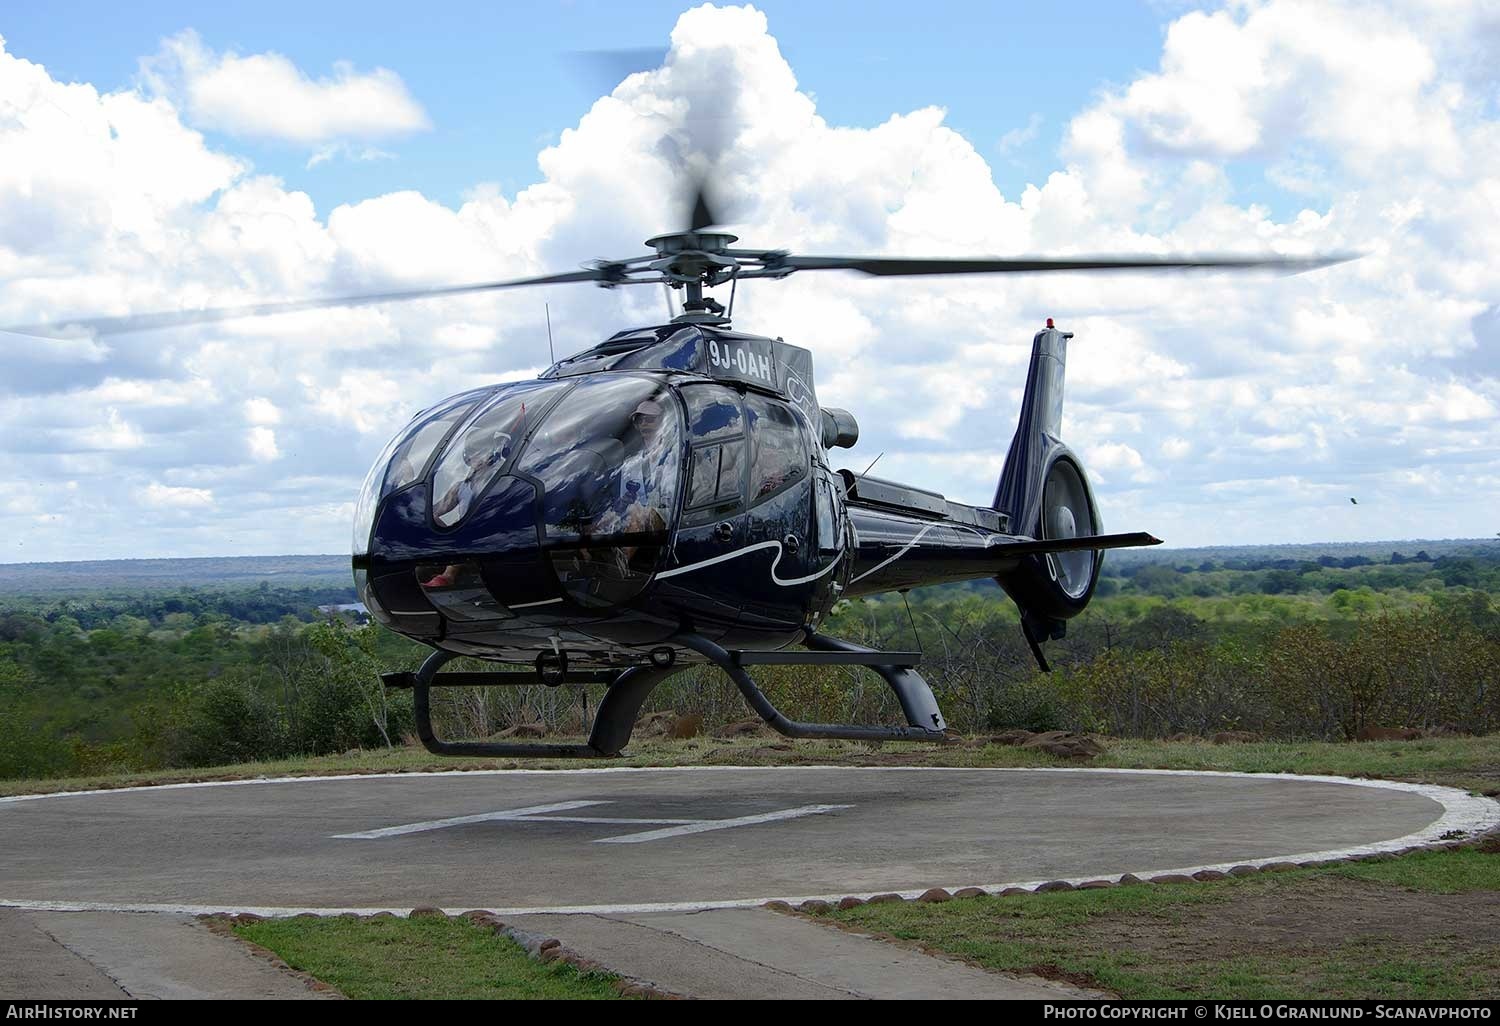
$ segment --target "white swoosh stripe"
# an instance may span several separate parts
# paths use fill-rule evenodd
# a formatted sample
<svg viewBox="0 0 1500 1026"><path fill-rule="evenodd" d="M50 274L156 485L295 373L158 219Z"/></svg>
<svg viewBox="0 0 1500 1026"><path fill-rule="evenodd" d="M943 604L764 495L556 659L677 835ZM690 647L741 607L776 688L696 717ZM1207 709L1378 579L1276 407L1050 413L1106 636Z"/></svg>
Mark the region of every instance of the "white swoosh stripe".
<svg viewBox="0 0 1500 1026"><path fill-rule="evenodd" d="M875 573L903 556L912 548L930 531L937 525L929 523L898 552L864 573L852 579L849 583L851 585Z"/></svg>
<svg viewBox="0 0 1500 1026"><path fill-rule="evenodd" d="M752 545L696 563L666 571L656 575L658 580L664 579L697 570L764 549L775 548L778 552L771 568L771 578L774 583L783 587L799 585L815 580L832 571L838 563L837 559L822 570L810 575L785 581L777 576L776 570L783 554L781 541L771 540Z"/></svg>

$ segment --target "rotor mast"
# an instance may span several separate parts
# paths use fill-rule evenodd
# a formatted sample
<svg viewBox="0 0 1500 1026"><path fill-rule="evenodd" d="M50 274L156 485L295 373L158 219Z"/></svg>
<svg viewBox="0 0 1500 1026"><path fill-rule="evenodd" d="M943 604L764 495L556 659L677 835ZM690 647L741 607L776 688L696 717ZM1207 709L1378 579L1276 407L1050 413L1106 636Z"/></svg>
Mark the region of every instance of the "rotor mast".
<svg viewBox="0 0 1500 1026"><path fill-rule="evenodd" d="M673 323L690 323L728 326L730 309L704 293L705 288L736 281L741 269L739 260L729 248L739 238L732 234L695 229L654 236L644 244L656 251L658 257L647 264L648 269L659 274L661 280L673 288L683 290L682 313L673 319Z"/></svg>

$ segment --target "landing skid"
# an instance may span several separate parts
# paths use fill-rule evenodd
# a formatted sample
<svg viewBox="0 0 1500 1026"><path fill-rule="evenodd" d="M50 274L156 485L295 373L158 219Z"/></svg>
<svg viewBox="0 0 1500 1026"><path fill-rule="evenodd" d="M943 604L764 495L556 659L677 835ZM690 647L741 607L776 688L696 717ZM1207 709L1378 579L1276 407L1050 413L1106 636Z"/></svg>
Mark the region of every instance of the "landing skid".
<svg viewBox="0 0 1500 1026"><path fill-rule="evenodd" d="M639 666L620 671L571 671L564 668L547 672L501 671L438 673L456 655L435 650L417 670L382 674L386 688L412 688L417 732L426 750L438 755L495 758L601 758L618 756L629 742L638 714L652 690L685 666ZM939 742L948 740L945 721L927 682L913 669L919 657L917 653L880 652L808 631L803 642L811 652L755 652L726 650L698 634L686 633L673 637L675 643L699 653L729 676L752 709L776 731L791 738ZM450 741L438 738L431 722L430 689L455 686L516 686L537 684L607 684L586 744ZM744 667L756 665L851 665L868 667L881 676L896 694L908 723L905 727L799 722L784 716L761 690Z"/></svg>
<svg viewBox="0 0 1500 1026"><path fill-rule="evenodd" d="M798 653L729 652L697 634L680 635L676 641L699 652L730 676L751 708L775 730L787 737L806 739L841 739L867 741L944 741L946 724L928 685L911 667L918 660L915 653L882 653L808 631L804 643L817 651ZM871 726L848 724L803 723L789 719L776 708L755 683L744 666L774 663L801 665L860 665L875 670L895 692L910 725L903 727Z"/></svg>

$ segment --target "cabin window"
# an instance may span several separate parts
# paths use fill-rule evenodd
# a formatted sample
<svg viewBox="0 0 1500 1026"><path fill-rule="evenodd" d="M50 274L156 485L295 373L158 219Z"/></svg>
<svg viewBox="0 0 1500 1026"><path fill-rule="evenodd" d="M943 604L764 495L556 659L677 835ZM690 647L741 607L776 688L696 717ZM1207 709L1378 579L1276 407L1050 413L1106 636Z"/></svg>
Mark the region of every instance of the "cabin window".
<svg viewBox="0 0 1500 1026"><path fill-rule="evenodd" d="M530 382L510 386L477 412L455 433L437 467L433 479L433 518L441 527L452 527L459 523L512 459L529 430L554 396L569 386L553 382Z"/></svg>
<svg viewBox="0 0 1500 1026"><path fill-rule="evenodd" d="M808 473L808 456L802 431L791 410L785 405L754 395L746 395L746 411L750 437L754 440L755 454L751 470L749 499L753 503L768 497L802 479Z"/></svg>
<svg viewBox="0 0 1500 1026"><path fill-rule="evenodd" d="M589 545L606 540L634 547L665 538L676 510L680 471L681 419L678 402L668 389L655 380L627 375L605 374L584 381L549 413L518 463L518 474L536 477L544 489L544 524L548 541Z"/></svg>
<svg viewBox="0 0 1500 1026"><path fill-rule="evenodd" d="M739 438L730 442L716 445L695 447L693 454L693 463L688 502L690 507L712 504L737 503L740 493L740 482L743 459L743 442Z"/></svg>
<svg viewBox="0 0 1500 1026"><path fill-rule="evenodd" d="M730 389L718 386L704 385L686 386L680 390L687 406L690 435L695 443L726 438L744 433L744 422L738 396Z"/></svg>
<svg viewBox="0 0 1500 1026"><path fill-rule="evenodd" d="M475 403L471 400L442 413L423 424L397 452L391 461L383 491L386 494L402 489L422 476L429 460L437 448L453 427L471 411Z"/></svg>
<svg viewBox="0 0 1500 1026"><path fill-rule="evenodd" d="M842 540L840 536L840 520L831 480L826 471L818 477L816 491L816 515L818 547L820 554L827 556L837 554L842 547Z"/></svg>
<svg viewBox="0 0 1500 1026"><path fill-rule="evenodd" d="M426 598L450 620L463 623L513 618L514 614L495 598L484 581L479 565L470 561L457 564L421 565L416 568L415 576Z"/></svg>
<svg viewBox="0 0 1500 1026"><path fill-rule="evenodd" d="M464 418L484 396L472 391L450 399L417 415L385 448L365 479L357 506L354 531L354 553L361 554L368 552L370 535L379 503L389 494L410 484L422 475L433 452L457 422Z"/></svg>
<svg viewBox="0 0 1500 1026"><path fill-rule="evenodd" d="M693 453L691 478L688 501L689 506L696 506L711 502L715 499L721 458L721 446L697 447Z"/></svg>
<svg viewBox="0 0 1500 1026"><path fill-rule="evenodd" d="M688 484L687 512L684 517L683 527L692 527L715 521L737 512L744 491L743 478L746 461L745 416L739 395L731 389L715 385L689 385L681 388L680 393L687 407L689 432L694 445Z"/></svg>

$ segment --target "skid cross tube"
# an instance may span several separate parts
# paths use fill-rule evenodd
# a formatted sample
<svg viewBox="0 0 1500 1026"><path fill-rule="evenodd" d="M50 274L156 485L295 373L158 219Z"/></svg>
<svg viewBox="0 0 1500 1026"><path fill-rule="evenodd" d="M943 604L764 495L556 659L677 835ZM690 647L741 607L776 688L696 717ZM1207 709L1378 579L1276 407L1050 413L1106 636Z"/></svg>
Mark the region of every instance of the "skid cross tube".
<svg viewBox="0 0 1500 1026"><path fill-rule="evenodd" d="M677 634L675 641L698 652L730 676L751 708L774 729L785 736L806 739L838 739L868 741L912 741L941 742L947 740L941 715L925 682L908 668L872 666L897 692L911 725L903 727L810 723L793 721L780 712L763 693L733 654L698 634ZM809 645L815 637L829 649L850 644L808 633ZM885 671L908 674L899 687ZM919 691L926 691L926 704L920 700ZM860 651L857 645L843 651ZM882 653L868 653L878 658Z"/></svg>
<svg viewBox="0 0 1500 1026"><path fill-rule="evenodd" d="M945 731L947 725L929 685L912 667L916 660L914 653L882 653L869 650L850 642L818 634L808 629L805 636L805 643L808 648L819 650L826 654L839 653L850 655L857 653L866 659L858 665L867 666L881 676L895 693L909 724L940 732ZM912 657L910 662L904 661L905 657Z"/></svg>
<svg viewBox="0 0 1500 1026"><path fill-rule="evenodd" d="M545 758L595 758L617 756L629 741L638 712L651 691L680 668L633 667L624 671L568 671L560 683L580 684L605 683L609 686L597 709L588 744L560 744L501 742L447 742L437 737L431 721L430 688L445 686L485 686L538 684L536 674L510 671L438 674L438 670L456 655L441 650L433 652L415 673L405 672L382 675L387 687L412 688L415 723L419 737L427 751L446 756Z"/></svg>
<svg viewBox="0 0 1500 1026"><path fill-rule="evenodd" d="M430 706L430 687L445 686L446 682L439 680L437 670L456 656L452 653L438 650L428 657L414 676L412 682L415 722L419 738L427 750L437 755L486 757L595 758L606 754L589 745L500 742L445 742L437 737L431 723Z"/></svg>
<svg viewBox="0 0 1500 1026"><path fill-rule="evenodd" d="M551 686L562 684L612 684L619 676L621 671L573 671L541 677L534 671L502 671L452 672L443 674L441 681L429 681L429 686L529 686L541 684ZM410 689L416 686L419 671L395 671L381 674L381 679L388 689Z"/></svg>

